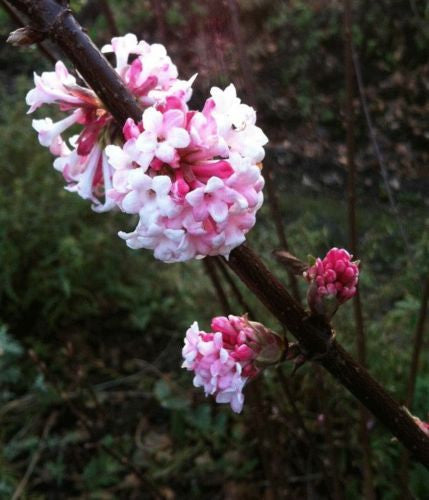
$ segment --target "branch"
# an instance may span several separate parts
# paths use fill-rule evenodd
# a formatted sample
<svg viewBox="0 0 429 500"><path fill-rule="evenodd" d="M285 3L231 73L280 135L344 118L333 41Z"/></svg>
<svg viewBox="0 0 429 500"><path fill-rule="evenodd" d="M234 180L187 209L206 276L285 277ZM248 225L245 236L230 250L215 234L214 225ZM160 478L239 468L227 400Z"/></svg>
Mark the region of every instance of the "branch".
<svg viewBox="0 0 429 500"><path fill-rule="evenodd" d="M12 20L20 27L24 27L27 24L19 15L9 4L6 0L0 0L0 3L7 12ZM36 43L36 45L39 50L50 62L55 64L57 57L52 53L50 49L46 47L43 43Z"/></svg>
<svg viewBox="0 0 429 500"><path fill-rule="evenodd" d="M203 264L205 271L211 282L215 291L220 305L222 309L223 314L228 315L232 313L232 311L226 294L221 283L215 267L215 260L209 257L203 260Z"/></svg>
<svg viewBox="0 0 429 500"><path fill-rule="evenodd" d="M385 425L415 456L423 464L429 469L429 437L424 434L414 422L411 416L397 403L389 395L336 341L332 341L332 327L315 317L310 317L281 284L269 271L258 256L248 246L242 245L231 252L229 265L248 287L273 314L298 340L311 356L317 357L319 362ZM13 4L31 17L62 49L74 63L79 71L118 121L122 125L129 116L139 121L142 111L117 74L83 31L69 11L52 0L14 0Z"/></svg>
<svg viewBox="0 0 429 500"><path fill-rule="evenodd" d="M348 216L350 249L356 259L358 255L357 242L357 223L356 206L357 202L356 183L355 143L354 124L354 109L353 102L354 94L352 46L352 9L351 0L344 0L344 35L345 41L344 45L346 86L346 133L348 177ZM375 500L371 463L371 449L369 432L367 424L368 414L364 407L359 406L359 432L362 446L363 458L363 495L369 500ZM366 367L366 346L362 307L359 288L353 299L353 305L357 351L357 360Z"/></svg>

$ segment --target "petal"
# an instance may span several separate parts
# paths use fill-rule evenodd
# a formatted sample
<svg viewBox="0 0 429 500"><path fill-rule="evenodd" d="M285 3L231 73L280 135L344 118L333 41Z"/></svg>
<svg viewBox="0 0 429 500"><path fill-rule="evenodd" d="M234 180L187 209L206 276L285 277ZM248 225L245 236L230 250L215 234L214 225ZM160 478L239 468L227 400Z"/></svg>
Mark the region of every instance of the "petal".
<svg viewBox="0 0 429 500"><path fill-rule="evenodd" d="M167 136L167 140L170 145L175 148L184 148L188 146L190 142L190 137L187 131L182 128L174 127L168 132Z"/></svg>
<svg viewBox="0 0 429 500"><path fill-rule="evenodd" d="M215 221L215 222L220 223L224 222L227 219L228 215L228 205L224 202L220 200L211 200L213 201L209 204L208 211L212 217Z"/></svg>
<svg viewBox="0 0 429 500"><path fill-rule="evenodd" d="M152 188L156 193L159 196L163 196L167 195L170 191L172 184L170 177L166 175L161 175L154 177L152 181Z"/></svg>
<svg viewBox="0 0 429 500"><path fill-rule="evenodd" d="M158 111L153 107L149 107L144 111L143 116L143 126L146 131L150 131L158 135L162 128L163 118L162 113Z"/></svg>
<svg viewBox="0 0 429 500"><path fill-rule="evenodd" d="M205 193L211 193L215 191L224 187L224 185L223 181L219 178L215 176L212 176L208 181L206 186L204 190Z"/></svg>
<svg viewBox="0 0 429 500"><path fill-rule="evenodd" d="M168 164L172 163L174 161L176 153L175 149L166 142L161 142L163 143L158 144L156 151L156 157L160 159L162 161Z"/></svg>

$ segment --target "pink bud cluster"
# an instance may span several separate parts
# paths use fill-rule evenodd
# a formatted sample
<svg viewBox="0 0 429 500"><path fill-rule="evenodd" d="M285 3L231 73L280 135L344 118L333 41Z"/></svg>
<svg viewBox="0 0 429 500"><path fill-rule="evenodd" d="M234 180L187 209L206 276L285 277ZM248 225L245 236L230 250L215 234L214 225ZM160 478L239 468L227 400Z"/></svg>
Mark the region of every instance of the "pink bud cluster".
<svg viewBox="0 0 429 500"><path fill-rule="evenodd" d="M206 395L214 395L217 403L229 403L233 411L237 413L241 412L244 401L243 389L248 380L255 377L260 371L263 364L273 364L280 360L283 354L284 346L282 339L259 323L251 322L244 316L236 316L230 315L226 317L214 317L211 323L212 332L207 333L199 329L197 321L193 323L186 333L185 344L182 351L184 360L182 367L195 373L193 381L195 387L203 387Z"/></svg>
<svg viewBox="0 0 429 500"><path fill-rule="evenodd" d="M345 249L332 248L323 259L317 258L315 264L304 273L304 277L311 283L308 292L308 301L312 309L318 312L322 312L323 307L322 302L327 299L335 299L338 304L341 304L353 297L356 293L359 275L359 262L353 262L350 254Z"/></svg>
<svg viewBox="0 0 429 500"><path fill-rule="evenodd" d="M55 123L49 118L32 121L39 135L39 141L57 157L53 166L62 173L67 183L67 188L92 201L94 210L102 212L117 207L126 213L139 215L137 227L130 233L118 233L131 248L146 248L154 251L155 257L168 263L219 254L228 256L231 250L245 240L245 235L255 222L255 215L263 201L262 190L264 183L259 167L264 155L263 147L268 139L256 124L256 114L253 108L241 103L232 84L224 90L213 87L202 111L190 110L187 103L191 96L194 77L187 81L178 79L178 72L162 45L138 41L134 34L114 38L101 50L106 53L113 52L116 58L116 71L144 109L141 121L136 124L131 118L120 131L113 118L92 91L80 85L59 60L54 72L45 72L41 76L35 75L35 87L26 95L31 113L42 105L54 103L70 115ZM75 125L82 127L80 133L65 140L62 134Z"/></svg>

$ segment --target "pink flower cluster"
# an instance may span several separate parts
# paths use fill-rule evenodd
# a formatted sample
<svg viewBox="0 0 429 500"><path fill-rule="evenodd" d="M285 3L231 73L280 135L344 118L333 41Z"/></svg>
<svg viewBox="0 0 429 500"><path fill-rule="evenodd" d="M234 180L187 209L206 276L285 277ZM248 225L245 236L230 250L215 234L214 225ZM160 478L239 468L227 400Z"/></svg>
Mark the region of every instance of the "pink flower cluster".
<svg viewBox="0 0 429 500"><path fill-rule="evenodd" d="M153 249L155 257L168 263L219 254L228 256L231 250L245 240L245 235L255 222L255 215L263 201L262 190L264 183L260 170L267 138L256 124L256 114L253 108L241 103L232 84L224 90L213 87L202 111L190 110L187 103L191 96L194 77L188 81L178 80L178 72L162 45L138 41L134 34L114 38L101 51L115 53L117 72L145 110L140 123L128 120L121 132L112 117L92 91L78 84L62 63L58 62L54 72L45 72L41 76L35 75L35 87L26 95L31 112L44 104L56 103L62 111L69 112L69 116L55 123L49 118L33 121L41 144L48 147L57 158L53 166L64 174L68 189L93 202L93 209L105 212L117 206L121 211L139 216L137 227L130 233L118 233L131 248ZM75 124L83 127L79 134L64 140L62 134Z"/></svg>
<svg viewBox="0 0 429 500"><path fill-rule="evenodd" d="M322 313L324 299L336 299L337 304L341 304L353 297L356 293L359 275L359 262L353 262L350 254L345 249L332 248L323 259L317 258L315 264L304 273L304 277L311 283L308 292L308 301L311 308L317 312Z"/></svg>
<svg viewBox="0 0 429 500"><path fill-rule="evenodd" d="M425 422L421 420L417 417L413 416L414 420L418 426L425 434L429 436L429 422Z"/></svg>
<svg viewBox="0 0 429 500"><path fill-rule="evenodd" d="M256 376L263 365L273 364L279 361L283 355L284 345L282 339L259 323L251 322L244 316L236 316L230 315L226 317L214 317L211 323L212 332L208 333L199 330L198 323L194 322L186 333L185 344L182 351L184 360L182 367L195 373L193 381L195 387L203 387L206 395L215 395L217 403L229 403L233 411L237 413L241 412L244 401L243 388L248 380Z"/></svg>

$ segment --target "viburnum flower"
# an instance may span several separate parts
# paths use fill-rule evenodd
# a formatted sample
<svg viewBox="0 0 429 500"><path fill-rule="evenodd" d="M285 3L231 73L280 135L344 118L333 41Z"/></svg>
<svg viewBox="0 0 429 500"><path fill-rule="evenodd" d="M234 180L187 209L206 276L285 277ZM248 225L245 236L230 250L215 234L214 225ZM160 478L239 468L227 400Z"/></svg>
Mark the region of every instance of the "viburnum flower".
<svg viewBox="0 0 429 500"><path fill-rule="evenodd" d="M68 189L93 202L93 209L100 212L109 210L116 205L115 201L105 196L111 186L113 170L104 151L106 145L121 139L121 132L110 114L92 90L77 83L76 78L70 74L62 61L57 61L54 72L44 72L41 76L34 74L35 88L29 91L26 100L30 107L29 114L45 104L56 104L62 112L71 112L69 116L55 123L49 118L33 121L33 126L38 133L40 143L45 146L58 158L54 163L55 168L63 173ZM113 38L111 44L103 47L102 52L114 52L116 59L116 71L143 107L147 107L164 101L167 96L173 96L185 102L191 97L191 82L186 82L178 79L177 69L168 56L164 47L158 44L150 45L143 41L137 41L136 35L128 34L122 37ZM80 135L70 137L68 141L63 139L63 133L74 125L81 126ZM135 58L129 62L130 56Z"/></svg>
<svg viewBox="0 0 429 500"><path fill-rule="evenodd" d="M213 255L223 255L227 257L232 249L244 242L246 233L254 226L256 213L263 201L262 189L264 182L258 162L263 158L263 146L268 139L255 124L255 115L235 97L230 109L226 104L235 95L235 89L231 84L225 91L215 88L211 91L216 98L209 98L202 111L191 111L176 97L168 97L164 103L145 110L140 125L128 120L123 133L127 140L123 147L113 145L106 147L106 152L115 171L113 175L113 188L108 195L116 201L122 210L129 211L129 207L125 205L130 196L133 200L133 213L139 214L139 223L133 232L120 234L131 248L145 248L154 250L155 257L167 262L181 261ZM143 192L136 187L134 181L137 170L154 179L158 176L167 176L172 180L168 196L176 208L169 214L151 209L155 205L147 203L147 197L158 198L156 191Z"/></svg>
<svg viewBox="0 0 429 500"><path fill-rule="evenodd" d="M214 317L211 323L211 332L207 333L199 329L197 321L193 323L186 333L185 344L182 351L184 360L182 367L195 373L193 381L195 387L203 387L206 395L214 395L217 403L229 403L234 412L241 413L244 401L243 388L248 381L256 376L264 366L277 363L282 358L285 347L283 339L276 334L259 323L249 321L247 316L236 316L230 315L226 317Z"/></svg>
<svg viewBox="0 0 429 500"><path fill-rule="evenodd" d="M178 79L178 72L162 45L138 41L135 35L129 34L116 38L102 48L103 53L114 53L116 60L115 70L143 108L142 118L137 124L130 117L121 130L92 90L80 85L59 60L54 71L35 76L35 87L26 95L31 113L44 104L57 104L61 111L69 112L68 116L56 122L48 118L32 121L41 142L57 157L53 166L63 174L68 189L93 202L93 209L100 212L117 207L125 213L138 215L139 219L134 231L118 233L130 247L152 249L155 257L166 262L176 262L213 255L229 256L231 250L245 241L246 233L255 225L256 213L262 204L264 180L261 174L261 163L268 138L256 124L256 110L240 102L233 84L223 90L213 87L202 111L190 110L187 103L191 96L194 77L187 81ZM81 127L80 133L65 140L62 135L72 127Z"/></svg>
<svg viewBox="0 0 429 500"><path fill-rule="evenodd" d="M315 263L304 272L304 276L310 284L307 294L307 300L312 311L321 314L327 315L331 317L340 304L344 303L356 294L359 275L359 261L352 262L352 256L344 249L332 248L323 259L317 258Z"/></svg>

